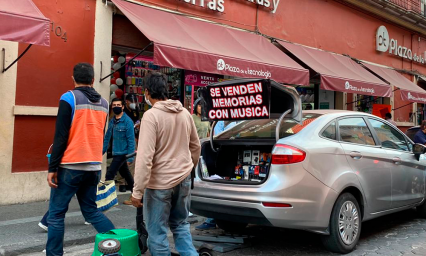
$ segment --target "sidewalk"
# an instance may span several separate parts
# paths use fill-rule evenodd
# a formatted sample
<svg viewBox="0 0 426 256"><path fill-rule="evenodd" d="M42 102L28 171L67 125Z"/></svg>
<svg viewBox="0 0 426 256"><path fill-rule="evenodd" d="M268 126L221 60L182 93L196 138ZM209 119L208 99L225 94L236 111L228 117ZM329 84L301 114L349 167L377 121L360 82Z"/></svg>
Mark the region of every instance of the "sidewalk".
<svg viewBox="0 0 426 256"><path fill-rule="evenodd" d="M46 254L42 253L44 249L48 234L37 225L40 220L48 208L48 202L37 202L17 205L0 206L0 256L29 255L33 256ZM91 255L94 248L94 238L96 234L96 230L90 225L85 225L83 216L82 216L76 199L74 198L71 202L65 221L65 247L66 255ZM130 192L125 193L119 193L118 198L120 204L106 213L107 217L112 221L117 228L123 228L136 230L136 209L132 206L127 206L122 204L123 201L129 198Z"/></svg>
<svg viewBox="0 0 426 256"><path fill-rule="evenodd" d="M68 256L91 256L94 250L94 244L92 243L87 244L74 246L72 246L64 248L64 254ZM45 256L45 253L43 252L34 252L36 253L21 254L21 256Z"/></svg>

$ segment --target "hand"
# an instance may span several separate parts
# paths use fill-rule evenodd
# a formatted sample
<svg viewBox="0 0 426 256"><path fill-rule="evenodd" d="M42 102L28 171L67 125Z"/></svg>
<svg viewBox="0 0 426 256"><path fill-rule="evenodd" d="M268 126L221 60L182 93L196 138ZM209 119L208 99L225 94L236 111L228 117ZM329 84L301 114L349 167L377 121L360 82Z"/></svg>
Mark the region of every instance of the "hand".
<svg viewBox="0 0 426 256"><path fill-rule="evenodd" d="M56 188L58 187L57 182L57 172L51 172L53 173L48 173L47 181L49 186L52 188Z"/></svg>
<svg viewBox="0 0 426 256"><path fill-rule="evenodd" d="M134 207L139 208L143 206L142 201L141 203L141 199L137 199L132 196L131 199L132 203Z"/></svg>

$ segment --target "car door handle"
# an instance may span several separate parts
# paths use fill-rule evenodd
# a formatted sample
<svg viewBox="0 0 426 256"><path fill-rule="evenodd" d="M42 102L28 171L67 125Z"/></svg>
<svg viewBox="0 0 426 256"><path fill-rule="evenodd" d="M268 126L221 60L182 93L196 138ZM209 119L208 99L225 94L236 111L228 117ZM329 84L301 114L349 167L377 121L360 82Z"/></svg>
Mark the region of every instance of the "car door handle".
<svg viewBox="0 0 426 256"><path fill-rule="evenodd" d="M353 151L349 154L353 159L357 160L362 158L362 154L359 152Z"/></svg>
<svg viewBox="0 0 426 256"><path fill-rule="evenodd" d="M401 159L399 157L396 157L392 158L392 161L395 163L393 164L397 164L397 165L401 163Z"/></svg>

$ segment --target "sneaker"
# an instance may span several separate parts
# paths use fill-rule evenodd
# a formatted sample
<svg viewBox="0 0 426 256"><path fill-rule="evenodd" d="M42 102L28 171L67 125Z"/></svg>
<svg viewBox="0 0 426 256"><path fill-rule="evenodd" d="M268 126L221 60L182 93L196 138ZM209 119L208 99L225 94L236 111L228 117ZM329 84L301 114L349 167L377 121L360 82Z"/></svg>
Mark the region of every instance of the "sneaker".
<svg viewBox="0 0 426 256"><path fill-rule="evenodd" d="M216 224L212 224L204 222L204 223L200 225L195 227L196 230L209 230L214 229L216 228Z"/></svg>
<svg viewBox="0 0 426 256"><path fill-rule="evenodd" d="M43 230L47 232L48 231L48 227L40 222L38 224L39 227L43 229Z"/></svg>
<svg viewBox="0 0 426 256"><path fill-rule="evenodd" d="M85 222L84 224L86 225L90 225L92 224L86 221Z"/></svg>
<svg viewBox="0 0 426 256"><path fill-rule="evenodd" d="M188 217L191 217L195 215L191 212L190 211Z"/></svg>

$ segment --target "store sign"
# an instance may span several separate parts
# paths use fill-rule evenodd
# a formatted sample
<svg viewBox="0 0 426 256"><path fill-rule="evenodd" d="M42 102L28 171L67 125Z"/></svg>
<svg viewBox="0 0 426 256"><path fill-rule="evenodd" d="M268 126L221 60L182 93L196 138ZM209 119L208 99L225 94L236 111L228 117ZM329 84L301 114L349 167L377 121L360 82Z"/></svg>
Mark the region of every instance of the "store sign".
<svg viewBox="0 0 426 256"><path fill-rule="evenodd" d="M270 8L272 4L272 13L275 13L278 7L280 0L249 0L245 0L248 2L254 3L260 6L262 6L266 8ZM270 2L272 1L272 3Z"/></svg>
<svg viewBox="0 0 426 256"><path fill-rule="evenodd" d="M268 119L270 115L269 92L269 84L264 81L259 81L257 82L250 82L246 84L240 84L217 86L208 86L206 92L203 97L205 100L206 110L205 114L209 120L213 121L226 120Z"/></svg>
<svg viewBox="0 0 426 256"><path fill-rule="evenodd" d="M199 86L206 86L213 83L219 82L221 76L218 75L205 73L192 71L185 71L185 84Z"/></svg>
<svg viewBox="0 0 426 256"><path fill-rule="evenodd" d="M260 77L268 79L271 78L271 72L267 70L255 70L248 68L249 67L245 68L229 65L231 64L226 64L224 60L222 59L218 59L217 62L217 70L220 71L227 71L232 73L236 73L233 75L238 76L242 76L238 74L240 74L249 75L255 77Z"/></svg>
<svg viewBox="0 0 426 256"><path fill-rule="evenodd" d="M220 12L224 12L225 10L224 3L225 5L224 0L184 0L185 3L187 3L205 8L211 10ZM275 13L278 7L280 0L244 0L244 1L256 4L257 5L262 6L266 8L272 8L271 13Z"/></svg>
<svg viewBox="0 0 426 256"><path fill-rule="evenodd" d="M355 93L368 94L374 94L375 92L374 88L369 88L353 86L349 81L346 81L345 83L345 87L346 91L350 91Z"/></svg>
<svg viewBox="0 0 426 256"><path fill-rule="evenodd" d="M409 101L420 102L426 103L426 98L419 95L417 97L413 95L409 92L408 93L406 97ZM401 94L403 97L404 99L405 94Z"/></svg>
<svg viewBox="0 0 426 256"><path fill-rule="evenodd" d="M220 12L224 12L224 0L184 0L184 2L206 8L211 10Z"/></svg>
<svg viewBox="0 0 426 256"><path fill-rule="evenodd" d="M376 36L376 50L380 52L389 52L389 54L393 54L400 57L408 60L417 62L425 65L426 52L420 53L413 53L412 49L399 45L398 44L398 40L391 38L386 27L384 26L380 26L377 31Z"/></svg>

